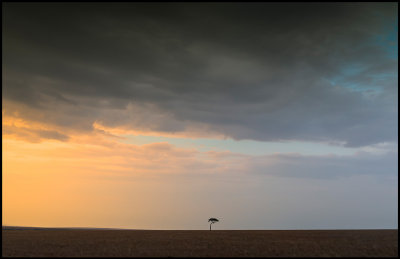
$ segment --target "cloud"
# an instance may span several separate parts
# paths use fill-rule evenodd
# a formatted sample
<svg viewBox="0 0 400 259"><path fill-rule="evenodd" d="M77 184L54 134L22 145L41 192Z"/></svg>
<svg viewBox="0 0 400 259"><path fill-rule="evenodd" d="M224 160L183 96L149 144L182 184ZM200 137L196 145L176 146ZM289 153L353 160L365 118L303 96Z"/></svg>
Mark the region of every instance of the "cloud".
<svg viewBox="0 0 400 259"><path fill-rule="evenodd" d="M43 167L58 168L68 171L79 170L89 174L96 171L95 177L108 177L112 180L133 180L139 177L169 176L178 175L185 177L224 176L234 179L240 176L269 176L289 178L318 179L334 179L345 178L360 175L367 175L382 179L391 179L397 177L397 151L392 149L391 145L382 145L351 155L344 156L330 155L304 155L293 153L280 153L258 156L235 153L228 151L201 151L195 148L181 148L165 142L137 145L121 143L118 139L99 133L90 135L71 135L66 141L54 131L36 130L28 131L21 127L12 130L20 135L8 134L8 126L3 133L7 160L18 164L18 159L30 161L37 161L43 164ZM36 143L40 137L40 147ZM63 140L55 142L51 139Z"/></svg>
<svg viewBox="0 0 400 259"><path fill-rule="evenodd" d="M346 146L356 147L385 142L397 142L397 58L388 55L387 43L377 43L376 38L387 36L387 26L392 26L397 18L397 3L314 3L290 4L268 3L198 3L194 4L176 3L159 4L147 3L107 3L96 5L69 3L8 3L4 5L3 54L3 98L8 115L18 112L20 117L59 127L66 131L93 132L95 122L105 127L141 131L151 131L169 134L204 135L265 141L295 140L344 142Z"/></svg>
<svg viewBox="0 0 400 259"><path fill-rule="evenodd" d="M3 148L5 196L5 222L10 225L121 227L147 229L204 229L204 221L210 213L224 219L224 229L266 229L377 228L395 228L397 224L397 152L377 152L373 149L350 156L306 156L298 154L279 154L263 156L252 156L229 152L208 151L202 152L193 148L180 148L167 143L155 143L144 145L124 144L97 131L92 134L71 134L68 141L53 141L49 139L42 139L40 144L18 139L13 135L3 135ZM377 145L375 149L389 149L393 147L387 145ZM13 122L19 128L23 128L26 122ZM182 224L182 214L186 220Z"/></svg>
<svg viewBox="0 0 400 259"><path fill-rule="evenodd" d="M397 152L391 152L379 155L369 153L365 153L348 156L307 156L287 154L280 154L266 158L258 159L252 159L250 167L253 172L258 174L271 175L282 177L309 178L320 179L331 179L349 177L356 175L372 175L378 177L392 179L398 176L392 172L397 172L398 168L395 162L397 158Z"/></svg>
<svg viewBox="0 0 400 259"><path fill-rule="evenodd" d="M40 142L44 139L52 139L62 141L66 141L70 138L69 137L56 131L39 130L35 129L27 128L21 128L10 126L3 126L3 136L8 135L17 136L17 138L23 139L30 142L34 142L35 143Z"/></svg>

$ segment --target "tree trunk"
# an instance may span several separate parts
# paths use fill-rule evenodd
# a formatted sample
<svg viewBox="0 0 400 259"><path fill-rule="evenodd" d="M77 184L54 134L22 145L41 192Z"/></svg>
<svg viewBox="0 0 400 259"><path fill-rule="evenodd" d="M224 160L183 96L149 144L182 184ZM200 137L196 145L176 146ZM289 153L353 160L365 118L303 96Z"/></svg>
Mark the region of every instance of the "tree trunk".
<svg viewBox="0 0 400 259"><path fill-rule="evenodd" d="M210 225L210 230L211 232L211 227L212 223Z"/></svg>

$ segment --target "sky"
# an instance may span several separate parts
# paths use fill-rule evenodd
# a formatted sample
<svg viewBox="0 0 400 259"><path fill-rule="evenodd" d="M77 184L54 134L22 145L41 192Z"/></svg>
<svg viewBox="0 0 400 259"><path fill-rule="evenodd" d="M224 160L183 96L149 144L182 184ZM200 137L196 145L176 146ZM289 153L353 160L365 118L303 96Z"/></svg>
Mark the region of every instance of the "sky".
<svg viewBox="0 0 400 259"><path fill-rule="evenodd" d="M215 217L220 220L212 229L353 229L398 228L398 3L240 3L184 2L170 3L17 3L2 3L2 210L3 226L84 227L143 229L179 229L208 230L208 218Z"/></svg>

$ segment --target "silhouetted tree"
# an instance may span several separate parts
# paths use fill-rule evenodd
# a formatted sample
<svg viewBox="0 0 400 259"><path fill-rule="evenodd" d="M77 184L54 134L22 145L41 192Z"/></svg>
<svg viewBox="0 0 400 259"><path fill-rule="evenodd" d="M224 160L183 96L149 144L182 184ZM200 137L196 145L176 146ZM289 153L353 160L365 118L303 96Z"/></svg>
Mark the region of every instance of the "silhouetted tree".
<svg viewBox="0 0 400 259"><path fill-rule="evenodd" d="M210 232L211 230L211 225L216 222L219 222L219 220L215 218L211 218L207 221L210 222L211 222L210 225Z"/></svg>

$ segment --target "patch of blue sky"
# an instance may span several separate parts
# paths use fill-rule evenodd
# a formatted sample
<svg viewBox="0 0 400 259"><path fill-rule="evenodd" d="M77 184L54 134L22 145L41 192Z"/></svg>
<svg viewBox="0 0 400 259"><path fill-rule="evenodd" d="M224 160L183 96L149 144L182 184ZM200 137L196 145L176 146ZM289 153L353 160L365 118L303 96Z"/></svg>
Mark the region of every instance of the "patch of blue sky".
<svg viewBox="0 0 400 259"><path fill-rule="evenodd" d="M331 86L340 86L345 88L353 92L370 92L372 91L376 93L382 93L383 89L382 85L386 85L385 84L388 80L389 82L398 77L398 73L396 72L372 73L363 75L364 80L358 81L356 76L364 71L360 68L351 67L349 68L344 68L340 74L334 77L330 78L324 78L329 82ZM367 81L364 79L366 78L370 79Z"/></svg>
<svg viewBox="0 0 400 259"><path fill-rule="evenodd" d="M374 43L380 46L386 53L389 58L398 60L398 18L396 18L396 20L392 23L388 23L384 28L382 34L376 35L373 39Z"/></svg>
<svg viewBox="0 0 400 259"><path fill-rule="evenodd" d="M382 90L380 86L379 81L386 80L398 75L391 73L386 73L372 74L366 75L371 78L370 84L366 84L365 81L361 83L354 79L361 74L368 69L368 66L360 64L350 64L342 68L341 72L335 76L330 78L324 78L333 86L340 86L345 88L353 92L360 92L373 91L377 93L381 92Z"/></svg>
<svg viewBox="0 0 400 259"><path fill-rule="evenodd" d="M348 82L344 81L339 84L342 86L353 92L369 92L380 93L383 91L382 88L378 85L367 85L364 83L353 82L347 81Z"/></svg>
<svg viewBox="0 0 400 259"><path fill-rule="evenodd" d="M350 63L342 67L341 68L339 74L330 78L330 80L335 82L343 79L343 78L355 76L363 72L369 68L370 67L366 64L354 63Z"/></svg>
<svg viewBox="0 0 400 259"><path fill-rule="evenodd" d="M368 69L368 66L364 64L350 64L348 65L342 69L342 72L343 76L352 76L357 75L361 73L367 69Z"/></svg>
<svg viewBox="0 0 400 259"><path fill-rule="evenodd" d="M358 151L356 148L349 148L341 146L314 142L302 142L298 141L288 142L265 142L250 140L241 140L237 141L232 139L213 139L201 138L197 139L187 138L181 138L157 136L131 135L122 135L125 139L121 140L123 143L139 145L163 142L167 142L175 146L182 148L194 148L203 152L210 151L227 151L250 155L266 155L276 153L298 153L302 155L327 155L331 154L338 155L351 155Z"/></svg>
<svg viewBox="0 0 400 259"><path fill-rule="evenodd" d="M384 80L391 79L398 76L398 73L396 72L384 72L386 73L372 74L368 75L368 77L373 78L375 80Z"/></svg>
<svg viewBox="0 0 400 259"><path fill-rule="evenodd" d="M389 58L398 60L398 17L391 18L379 12L376 12L375 15L382 23L382 27L380 32L372 37L371 42L372 44L376 44L380 46L386 53Z"/></svg>
<svg viewBox="0 0 400 259"><path fill-rule="evenodd" d="M341 86L351 91L363 92L372 92L378 93L382 91L380 84L385 80L391 80L398 77L398 72L389 72L370 74L366 75L372 80L368 84L364 81L362 84L353 79L355 78L363 73L369 68L368 64L353 63L345 65L338 74L329 78L324 78L333 86ZM396 19L384 22L381 32L371 37L371 40L364 44L374 45L380 48L386 54L386 58L398 60L398 17ZM387 18L382 16L381 19L384 20Z"/></svg>

